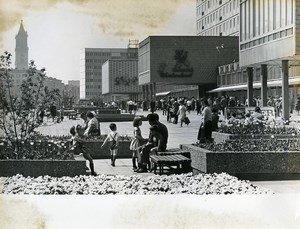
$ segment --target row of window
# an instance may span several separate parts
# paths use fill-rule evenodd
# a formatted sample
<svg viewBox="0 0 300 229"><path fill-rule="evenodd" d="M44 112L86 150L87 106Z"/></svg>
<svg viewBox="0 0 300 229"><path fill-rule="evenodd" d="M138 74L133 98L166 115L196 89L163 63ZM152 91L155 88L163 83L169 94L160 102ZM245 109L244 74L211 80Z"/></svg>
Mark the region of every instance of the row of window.
<svg viewBox="0 0 300 229"><path fill-rule="evenodd" d="M271 34L249 42L241 44L240 46L240 50L243 50L255 46L269 42L275 40L292 35L293 35L293 28L288 28L290 29L287 29Z"/></svg>
<svg viewBox="0 0 300 229"><path fill-rule="evenodd" d="M86 89L101 89L101 86L103 85L86 85Z"/></svg>
<svg viewBox="0 0 300 229"><path fill-rule="evenodd" d="M275 30L289 26L293 25L294 17L294 0L253 0L249 1L245 1L241 3L241 10L240 15L241 19L240 40L243 41L255 38L264 34L273 32Z"/></svg>
<svg viewBox="0 0 300 229"><path fill-rule="evenodd" d="M218 86L222 86L236 84L243 84L247 83L248 77L246 69L230 73L219 75L217 78L217 82ZM268 80L282 79L281 78L281 68L278 66L268 66ZM296 77L300 75L300 66L294 66L290 68L289 69L289 77ZM256 82L261 82L261 72L259 66L258 68L254 68L253 73L253 81Z"/></svg>
<svg viewBox="0 0 300 229"><path fill-rule="evenodd" d="M239 9L239 1L237 0L231 0L226 4L225 2L222 7L222 1L216 0L209 0L204 3L197 5L196 12L197 17L201 17L207 15L209 12L218 13L219 18L220 17L224 16L223 17L227 14L238 13Z"/></svg>
<svg viewBox="0 0 300 229"><path fill-rule="evenodd" d="M85 62L88 63L100 63L100 64L104 63L109 59L85 59Z"/></svg>
<svg viewBox="0 0 300 229"><path fill-rule="evenodd" d="M205 30L204 26L201 28L206 31L199 32L199 35L206 36L217 36L232 35L236 33L238 34L239 28L239 16L238 16L231 18L231 19L224 22L215 26L212 26Z"/></svg>
<svg viewBox="0 0 300 229"><path fill-rule="evenodd" d="M86 92L86 95L89 96L101 96L102 94L103 93L95 92Z"/></svg>
<svg viewBox="0 0 300 229"><path fill-rule="evenodd" d="M102 82L102 80L100 79L94 78L96 79L90 78L86 78L86 82Z"/></svg>

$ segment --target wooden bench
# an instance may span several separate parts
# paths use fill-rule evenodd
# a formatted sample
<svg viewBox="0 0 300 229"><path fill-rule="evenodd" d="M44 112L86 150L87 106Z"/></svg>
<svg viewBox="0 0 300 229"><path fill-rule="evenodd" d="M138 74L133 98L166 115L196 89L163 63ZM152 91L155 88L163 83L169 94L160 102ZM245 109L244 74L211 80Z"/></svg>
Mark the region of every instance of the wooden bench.
<svg viewBox="0 0 300 229"><path fill-rule="evenodd" d="M159 169L159 175L163 174L164 166L168 166L169 168L172 166L177 166L177 172L179 173L184 165L190 165L191 161L191 159L184 156L180 154L174 154L172 155L150 155L150 160L152 169L154 170L154 174L156 174L156 169L158 165Z"/></svg>
<svg viewBox="0 0 300 229"><path fill-rule="evenodd" d="M190 158L190 152L185 150L182 150L178 148L173 148L175 149L167 149L167 151L162 152L158 152L157 155L165 156L166 155L182 155L188 158Z"/></svg>
<svg viewBox="0 0 300 229"><path fill-rule="evenodd" d="M68 116L69 120L72 119L76 120L77 118L77 113L69 113Z"/></svg>

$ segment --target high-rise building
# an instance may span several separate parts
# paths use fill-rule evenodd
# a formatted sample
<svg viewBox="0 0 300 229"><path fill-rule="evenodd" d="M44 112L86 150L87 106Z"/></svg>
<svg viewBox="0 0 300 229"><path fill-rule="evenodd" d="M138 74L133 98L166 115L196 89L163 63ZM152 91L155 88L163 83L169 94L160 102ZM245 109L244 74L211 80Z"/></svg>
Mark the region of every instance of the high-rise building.
<svg viewBox="0 0 300 229"><path fill-rule="evenodd" d="M253 97L260 97L262 106L267 106L268 96L282 96L283 106L283 118L288 120L290 110L289 103L293 104L300 93L300 67L299 63L300 57L299 33L300 27L300 2L297 0L242 0L238 2L239 8L238 13L240 22L239 31L239 62L231 63L219 67L218 87L210 92L221 92L239 94L240 96L248 99L249 105L253 105ZM200 10L204 7L208 14L210 8L215 8L222 7L223 3L229 6L230 11L230 0L224 1L201 1L197 0L197 7L201 6L202 8L197 9L197 18L197 28L205 21L204 28L209 31L215 27L210 20L204 18L206 14ZM210 3L214 3L213 7ZM198 20L201 18L201 23Z"/></svg>
<svg viewBox="0 0 300 229"><path fill-rule="evenodd" d="M15 68L18 69L28 69L28 48L27 41L28 35L23 26L23 21L21 21L21 22L18 34L15 37L16 41L15 56Z"/></svg>
<svg viewBox="0 0 300 229"><path fill-rule="evenodd" d="M80 57L80 99L103 99L102 90L102 64L108 60L123 59L136 59L137 61L138 55L138 48L86 48L81 51Z"/></svg>
<svg viewBox="0 0 300 229"><path fill-rule="evenodd" d="M239 28L240 24L239 13L239 8L240 0L196 0L196 25L197 35L204 36L239 36Z"/></svg>

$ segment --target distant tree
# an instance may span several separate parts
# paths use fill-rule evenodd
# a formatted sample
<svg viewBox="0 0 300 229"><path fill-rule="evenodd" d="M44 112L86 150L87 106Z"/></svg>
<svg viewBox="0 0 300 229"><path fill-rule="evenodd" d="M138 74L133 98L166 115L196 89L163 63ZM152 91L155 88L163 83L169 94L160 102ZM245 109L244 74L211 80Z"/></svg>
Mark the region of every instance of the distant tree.
<svg viewBox="0 0 300 229"><path fill-rule="evenodd" d="M48 104L52 103L57 99L58 95L56 90L49 91L48 89L44 87L43 83L45 79L45 69L38 70L33 60L30 61L26 77L23 81L19 89L20 93L19 97L13 93L13 83L10 72L11 72L11 54L5 51L3 55L0 56L0 120L0 129L2 129L5 137L9 144L13 147L16 158L23 158L22 143L30 137L41 123L39 120L39 113L48 106Z"/></svg>

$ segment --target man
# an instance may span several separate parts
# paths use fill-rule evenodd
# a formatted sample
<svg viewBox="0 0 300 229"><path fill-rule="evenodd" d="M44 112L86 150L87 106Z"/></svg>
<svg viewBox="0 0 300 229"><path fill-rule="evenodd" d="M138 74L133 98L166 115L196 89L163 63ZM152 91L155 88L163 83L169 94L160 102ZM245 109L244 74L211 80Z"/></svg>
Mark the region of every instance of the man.
<svg viewBox="0 0 300 229"><path fill-rule="evenodd" d="M158 152L161 152L166 151L167 147L168 137L168 130L166 126L160 122L159 123L159 118L158 114L154 113L152 115L152 113L147 116L150 127L150 132L147 144L144 146L142 150L140 159L139 164L140 167L136 172L140 173L147 172L147 166L149 163L149 155L151 150L154 146L154 133L152 133L153 128L151 128L155 126L155 131L159 133L162 136L161 141L159 145Z"/></svg>
<svg viewBox="0 0 300 229"><path fill-rule="evenodd" d="M180 106L177 100L177 98L173 99L175 100L173 104L174 116L174 122L172 123L177 124L178 122L178 116L179 106Z"/></svg>

